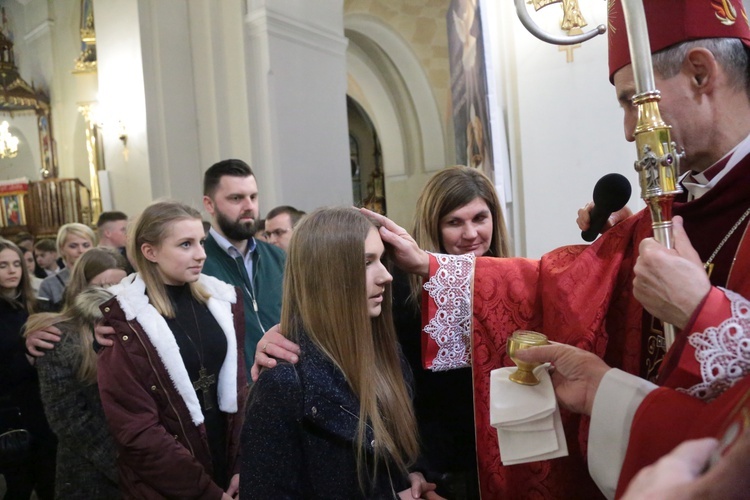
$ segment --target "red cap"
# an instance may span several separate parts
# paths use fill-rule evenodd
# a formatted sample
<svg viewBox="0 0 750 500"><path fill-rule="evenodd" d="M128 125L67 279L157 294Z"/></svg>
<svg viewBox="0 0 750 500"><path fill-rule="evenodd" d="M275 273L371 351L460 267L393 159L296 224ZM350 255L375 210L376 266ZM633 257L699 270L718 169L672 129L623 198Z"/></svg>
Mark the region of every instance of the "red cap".
<svg viewBox="0 0 750 500"><path fill-rule="evenodd" d="M750 46L750 23L741 0L643 0L647 21L650 44L652 53L685 41L709 38L740 38L746 46ZM609 70L611 82L616 71L631 63L624 17L620 0L608 0L609 10Z"/></svg>

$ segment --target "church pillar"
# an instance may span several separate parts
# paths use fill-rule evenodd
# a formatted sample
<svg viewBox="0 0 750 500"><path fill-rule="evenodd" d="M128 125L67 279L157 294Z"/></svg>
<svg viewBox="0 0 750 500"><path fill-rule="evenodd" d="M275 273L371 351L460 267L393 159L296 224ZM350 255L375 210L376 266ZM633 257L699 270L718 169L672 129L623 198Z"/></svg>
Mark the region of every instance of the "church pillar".
<svg viewBox="0 0 750 500"><path fill-rule="evenodd" d="M141 44L138 0L94 0L94 12L97 35L98 75L98 116L96 120L102 127L104 162L109 175L114 208L132 215L139 213L152 199L152 181L146 125L146 102Z"/></svg>
<svg viewBox="0 0 750 500"><path fill-rule="evenodd" d="M308 211L322 205L344 205L352 203L346 99L346 40L343 27L343 0L247 0L245 50L248 81L248 111L251 122L252 166L256 173L261 194L261 216L276 205L289 204Z"/></svg>

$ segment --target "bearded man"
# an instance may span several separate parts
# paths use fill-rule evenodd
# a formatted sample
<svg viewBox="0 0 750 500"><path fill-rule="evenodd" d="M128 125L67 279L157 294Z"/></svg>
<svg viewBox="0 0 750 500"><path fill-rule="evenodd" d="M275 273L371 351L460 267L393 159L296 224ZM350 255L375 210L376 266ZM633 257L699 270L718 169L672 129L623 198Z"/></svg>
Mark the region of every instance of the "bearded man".
<svg viewBox="0 0 750 500"><path fill-rule="evenodd" d="M205 243L206 261L203 269L204 273L236 286L242 291L245 319L245 343L244 348L246 365L249 369L253 364L256 345L266 330L277 324L280 318L285 255L283 251L267 243L254 238L259 213L258 190L256 179L250 167L243 160L230 159L217 162L205 172L203 205L212 218L211 228Z"/></svg>

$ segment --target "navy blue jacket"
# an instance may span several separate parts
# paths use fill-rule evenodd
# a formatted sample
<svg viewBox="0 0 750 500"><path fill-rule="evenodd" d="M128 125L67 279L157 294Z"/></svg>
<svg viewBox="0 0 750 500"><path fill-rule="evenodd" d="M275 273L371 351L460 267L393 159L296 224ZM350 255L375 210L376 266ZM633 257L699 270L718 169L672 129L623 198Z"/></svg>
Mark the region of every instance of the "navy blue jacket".
<svg viewBox="0 0 750 500"><path fill-rule="evenodd" d="M367 494L363 494L358 484L355 447L358 424L359 403L341 372L303 334L300 338L301 355L297 366L282 362L275 368L263 372L251 391L242 437L240 485L240 499L287 499L308 498L313 499L394 498L398 492L409 487L408 478L403 476L392 463L390 476L385 464L379 464L377 477L367 487ZM373 433L368 428L366 441L367 455L372 458Z"/></svg>

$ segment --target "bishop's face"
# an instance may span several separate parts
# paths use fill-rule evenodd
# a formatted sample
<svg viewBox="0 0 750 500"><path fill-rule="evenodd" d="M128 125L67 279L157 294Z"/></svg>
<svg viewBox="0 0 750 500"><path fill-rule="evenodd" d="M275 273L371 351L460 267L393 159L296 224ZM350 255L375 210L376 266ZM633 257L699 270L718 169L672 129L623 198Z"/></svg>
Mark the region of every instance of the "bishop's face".
<svg viewBox="0 0 750 500"><path fill-rule="evenodd" d="M686 157L680 166L681 173L691 170L698 172L706 169L718 160L711 147L713 139L710 116L711 108L710 103L701 93L697 92L691 75L684 70L668 79L655 74L655 85L662 95L658 104L661 116L664 122L671 127L671 140L677 144L678 148L684 148ZM631 103L636 91L632 65L627 65L614 74L614 83L618 101L624 113L624 130L626 139L631 143L636 139L634 134L638 117L638 108Z"/></svg>

